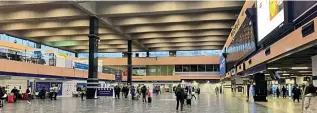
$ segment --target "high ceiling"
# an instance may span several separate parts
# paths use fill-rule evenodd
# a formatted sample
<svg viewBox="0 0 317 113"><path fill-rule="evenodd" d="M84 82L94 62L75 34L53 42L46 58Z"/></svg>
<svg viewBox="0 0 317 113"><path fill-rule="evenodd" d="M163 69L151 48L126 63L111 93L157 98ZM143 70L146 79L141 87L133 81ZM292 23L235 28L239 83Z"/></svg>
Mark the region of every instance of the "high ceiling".
<svg viewBox="0 0 317 113"><path fill-rule="evenodd" d="M0 1L0 32L46 44L75 52L88 52L88 43L89 15L97 15L100 19L100 26L99 31L100 35L99 52L127 52L127 39L133 39L133 51L154 51L177 50L199 50L222 49L224 44L239 13L244 3L241 1L182 1L180 2L172 1L100 1L96 2L92 1L87 2L79 1L61 1L57 2L47 1L32 1L8 2Z"/></svg>

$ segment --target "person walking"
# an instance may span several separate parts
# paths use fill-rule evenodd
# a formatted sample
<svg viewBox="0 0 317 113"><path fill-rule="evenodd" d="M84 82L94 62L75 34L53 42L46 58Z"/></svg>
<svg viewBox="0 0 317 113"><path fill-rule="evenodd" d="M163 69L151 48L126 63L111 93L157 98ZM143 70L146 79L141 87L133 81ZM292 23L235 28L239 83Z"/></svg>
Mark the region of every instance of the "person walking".
<svg viewBox="0 0 317 113"><path fill-rule="evenodd" d="M115 98L120 99L120 92L121 90L119 86L117 84L114 89L115 91Z"/></svg>
<svg viewBox="0 0 317 113"><path fill-rule="evenodd" d="M44 87L42 87L41 91L39 92L40 100L41 98L44 102L46 95L46 91Z"/></svg>
<svg viewBox="0 0 317 113"><path fill-rule="evenodd" d="M146 101L147 89L145 85L141 88L142 98L142 102L148 102Z"/></svg>
<svg viewBox="0 0 317 113"><path fill-rule="evenodd" d="M177 111L179 108L179 104L182 112L183 110L183 108L185 96L185 92L183 88L182 89L180 83L177 87L175 92L177 104L176 109Z"/></svg>
<svg viewBox="0 0 317 113"><path fill-rule="evenodd" d="M200 88L198 86L197 90L197 94L200 95Z"/></svg>
<svg viewBox="0 0 317 113"><path fill-rule="evenodd" d="M295 85L292 90L293 96L293 101L294 103L296 99L299 103L300 93L300 89L296 87L298 86L296 85Z"/></svg>
<svg viewBox="0 0 317 113"><path fill-rule="evenodd" d="M132 99L133 101L135 98L135 88L136 87L132 86L130 91Z"/></svg>
<svg viewBox="0 0 317 113"><path fill-rule="evenodd" d="M84 98L85 90L83 86L80 88L80 92L81 100L84 101Z"/></svg>
<svg viewBox="0 0 317 113"><path fill-rule="evenodd" d="M15 86L11 91L12 94L13 92L14 96L14 102L16 102L18 97L18 92L19 92L16 88Z"/></svg>
<svg viewBox="0 0 317 113"><path fill-rule="evenodd" d="M31 103L31 87L29 87L28 89L27 87L26 94L28 95L28 99L27 101L30 105Z"/></svg>
<svg viewBox="0 0 317 113"><path fill-rule="evenodd" d="M190 87L189 90L187 94L186 101L187 106L190 108L191 106L191 102L193 95L192 97L192 92Z"/></svg>
<svg viewBox="0 0 317 113"><path fill-rule="evenodd" d="M276 94L277 98L279 98L280 92L279 87L277 87L276 90Z"/></svg>
<svg viewBox="0 0 317 113"><path fill-rule="evenodd" d="M284 85L282 88L283 99L284 98L286 98L286 91L287 91Z"/></svg>
<svg viewBox="0 0 317 113"><path fill-rule="evenodd" d="M1 109L4 105L4 98L5 94L1 87L0 88L0 107Z"/></svg>
<svg viewBox="0 0 317 113"><path fill-rule="evenodd" d="M215 91L215 92L218 97L219 92L219 88L217 87L216 86Z"/></svg>

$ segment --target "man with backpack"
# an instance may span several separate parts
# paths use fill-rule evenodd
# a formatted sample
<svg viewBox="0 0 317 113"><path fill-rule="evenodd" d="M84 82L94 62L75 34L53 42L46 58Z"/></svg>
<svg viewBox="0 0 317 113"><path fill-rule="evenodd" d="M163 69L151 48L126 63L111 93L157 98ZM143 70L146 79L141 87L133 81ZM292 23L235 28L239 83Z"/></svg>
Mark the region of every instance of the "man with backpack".
<svg viewBox="0 0 317 113"><path fill-rule="evenodd" d="M182 89L180 84L179 84L176 89L175 92L177 102L177 106L176 109L177 111L179 107L179 103L180 103L181 109L181 111L183 111L183 107L185 98L185 93L183 87Z"/></svg>

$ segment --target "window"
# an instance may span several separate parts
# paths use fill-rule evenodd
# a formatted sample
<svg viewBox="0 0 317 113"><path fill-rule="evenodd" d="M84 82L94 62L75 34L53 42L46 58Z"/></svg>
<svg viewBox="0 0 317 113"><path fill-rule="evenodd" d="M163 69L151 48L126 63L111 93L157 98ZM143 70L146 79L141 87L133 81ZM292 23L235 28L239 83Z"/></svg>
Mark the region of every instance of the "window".
<svg viewBox="0 0 317 113"><path fill-rule="evenodd" d="M206 70L206 65L198 65L198 71L201 72L205 72Z"/></svg>
<svg viewBox="0 0 317 113"><path fill-rule="evenodd" d="M220 67L219 64L215 64L214 67L214 71L217 71L215 72L220 71Z"/></svg>
<svg viewBox="0 0 317 113"><path fill-rule="evenodd" d="M192 70L190 68L192 67L189 65L183 65L183 72L190 72Z"/></svg>
<svg viewBox="0 0 317 113"><path fill-rule="evenodd" d="M169 52L167 51L163 51L159 52L149 52L151 58L152 57L168 57L169 56Z"/></svg>
<svg viewBox="0 0 317 113"><path fill-rule="evenodd" d="M190 67L191 72L197 72L198 71L197 66L198 65L190 65L191 69Z"/></svg>
<svg viewBox="0 0 317 113"><path fill-rule="evenodd" d="M136 54L140 55L137 57L146 57L146 52L133 52L132 55L132 57L136 57Z"/></svg>
<svg viewBox="0 0 317 113"><path fill-rule="evenodd" d="M182 72L182 65L175 65L175 72Z"/></svg>
<svg viewBox="0 0 317 113"><path fill-rule="evenodd" d="M206 71L209 72L213 72L213 70L214 72L213 67L215 65L209 64L207 65L206 66Z"/></svg>

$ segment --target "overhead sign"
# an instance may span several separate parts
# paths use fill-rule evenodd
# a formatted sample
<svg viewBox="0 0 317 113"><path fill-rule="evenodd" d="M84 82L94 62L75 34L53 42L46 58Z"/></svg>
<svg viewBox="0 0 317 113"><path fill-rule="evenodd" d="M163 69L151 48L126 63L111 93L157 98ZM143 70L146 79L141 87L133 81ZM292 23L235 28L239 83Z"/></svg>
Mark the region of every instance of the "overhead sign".
<svg viewBox="0 0 317 113"><path fill-rule="evenodd" d="M257 3L257 23L258 29L257 27L258 38L258 42L262 41L262 40L276 28L284 22L284 7L283 0L258 0Z"/></svg>
<svg viewBox="0 0 317 113"><path fill-rule="evenodd" d="M220 68L220 75L223 76L226 74L226 61L224 56L222 54L220 57L220 66L219 64Z"/></svg>

